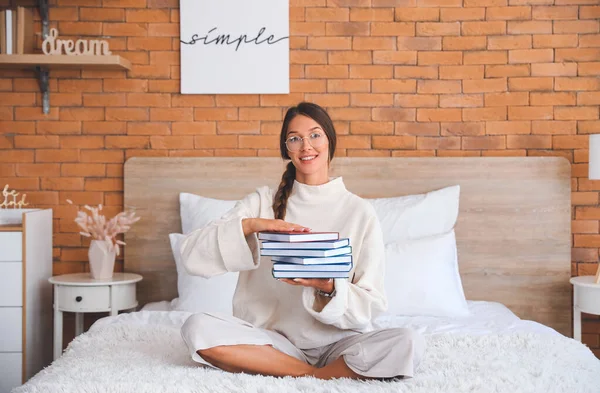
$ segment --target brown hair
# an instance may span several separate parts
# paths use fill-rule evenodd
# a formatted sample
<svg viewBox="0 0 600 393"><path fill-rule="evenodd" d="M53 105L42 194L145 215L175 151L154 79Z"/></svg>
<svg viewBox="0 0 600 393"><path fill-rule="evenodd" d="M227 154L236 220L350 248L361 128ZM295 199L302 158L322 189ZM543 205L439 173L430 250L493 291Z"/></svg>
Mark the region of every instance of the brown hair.
<svg viewBox="0 0 600 393"><path fill-rule="evenodd" d="M310 118L319 124L327 136L329 145L329 161L333 160L336 146L336 132L332 121L326 110L314 103L302 102L296 106L289 108L284 119L280 135L280 147L281 157L288 160L290 159L286 145L287 134L290 122L298 115L302 115ZM296 177L296 169L293 162L289 162L285 171L282 176L282 179L273 201L273 208L275 219L284 219L286 214L287 200L292 190L293 184Z"/></svg>

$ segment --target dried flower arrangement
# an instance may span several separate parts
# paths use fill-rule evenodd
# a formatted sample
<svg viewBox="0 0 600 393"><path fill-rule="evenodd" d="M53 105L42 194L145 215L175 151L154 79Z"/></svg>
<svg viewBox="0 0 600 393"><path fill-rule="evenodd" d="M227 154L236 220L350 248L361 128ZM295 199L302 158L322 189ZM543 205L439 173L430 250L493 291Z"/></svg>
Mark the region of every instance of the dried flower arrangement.
<svg viewBox="0 0 600 393"><path fill-rule="evenodd" d="M102 204L97 207L92 207L84 204L84 208L92 213L79 210L75 221L83 231L80 234L87 237L106 242L107 248L110 252L114 249L118 256L120 252L118 247L126 243L115 238L118 234L127 232L132 224L139 221L140 217L136 217L134 211L128 212L120 212L108 221L102 213ZM73 201L67 199L68 204L73 204Z"/></svg>

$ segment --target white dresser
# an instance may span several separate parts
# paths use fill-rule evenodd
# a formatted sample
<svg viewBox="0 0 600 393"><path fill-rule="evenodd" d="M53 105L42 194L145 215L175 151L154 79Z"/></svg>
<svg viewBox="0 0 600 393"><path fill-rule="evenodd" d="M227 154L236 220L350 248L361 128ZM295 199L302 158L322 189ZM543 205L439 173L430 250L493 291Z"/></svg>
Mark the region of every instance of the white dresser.
<svg viewBox="0 0 600 393"><path fill-rule="evenodd" d="M25 209L22 215L22 223L0 225L0 393L8 393L13 388L22 384L51 362L52 358L52 288L47 279L52 276L52 209ZM0 209L0 216L4 213Z"/></svg>

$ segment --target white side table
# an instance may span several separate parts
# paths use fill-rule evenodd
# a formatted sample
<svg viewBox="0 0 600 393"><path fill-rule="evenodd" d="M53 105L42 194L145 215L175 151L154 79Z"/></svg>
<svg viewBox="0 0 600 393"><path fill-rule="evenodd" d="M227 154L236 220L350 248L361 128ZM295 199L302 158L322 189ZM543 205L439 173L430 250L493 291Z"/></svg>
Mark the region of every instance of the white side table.
<svg viewBox="0 0 600 393"><path fill-rule="evenodd" d="M54 285L54 359L58 358L62 353L63 319L62 312L76 312L76 335L83 333L83 313L90 312L109 312L111 316L117 315L119 311L132 309L138 306L136 295L136 283L142 280L142 276L130 273L115 273L111 279L98 280L92 279L90 273L77 273L51 277L48 281Z"/></svg>
<svg viewBox="0 0 600 393"><path fill-rule="evenodd" d="M573 277L569 280L574 286L574 306L573 310L574 324L574 339L581 341L581 312L598 315L600 315L600 284L595 284L595 276L580 276L578 277Z"/></svg>

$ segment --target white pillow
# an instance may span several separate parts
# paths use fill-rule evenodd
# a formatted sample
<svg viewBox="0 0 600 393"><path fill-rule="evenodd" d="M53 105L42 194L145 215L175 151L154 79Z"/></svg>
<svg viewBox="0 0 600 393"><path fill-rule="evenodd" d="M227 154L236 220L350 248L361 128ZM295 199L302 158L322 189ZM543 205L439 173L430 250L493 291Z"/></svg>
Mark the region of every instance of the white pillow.
<svg viewBox="0 0 600 393"><path fill-rule="evenodd" d="M187 311L196 313L201 312L220 312L232 315L232 307L233 297L237 283L238 277L238 273L227 273L207 279L199 276L195 276L188 274L182 263L179 248L179 244L186 235L175 233L171 233L169 237L173 254L176 264L178 279L178 289L179 297L174 308L177 311Z"/></svg>
<svg viewBox="0 0 600 393"><path fill-rule="evenodd" d="M388 314L416 316L418 315L456 317L465 316L470 314L465 297L458 268L456 242L454 229L442 234L414 240L407 240L386 245L386 261L385 288L388 301Z"/></svg>
<svg viewBox="0 0 600 393"><path fill-rule="evenodd" d="M406 240L441 234L449 231L454 228L459 213L459 202L460 186L456 185L422 194L385 198L367 199L373 206L380 222L385 244Z"/></svg>
<svg viewBox="0 0 600 393"><path fill-rule="evenodd" d="M180 215L182 227L182 233L187 234L195 230L205 226L211 222L221 217L236 205L237 200L220 200L187 193L180 193L179 197L180 201Z"/></svg>
<svg viewBox="0 0 600 393"><path fill-rule="evenodd" d="M425 193L413 195L385 198L365 199L373 205L381 225L385 244L408 239L413 239L447 232L453 228L457 219L459 207L460 186L456 185ZM182 225L182 233L187 234L196 229L200 228L221 217L236 205L237 200L220 200L187 193L180 193L180 213Z"/></svg>

